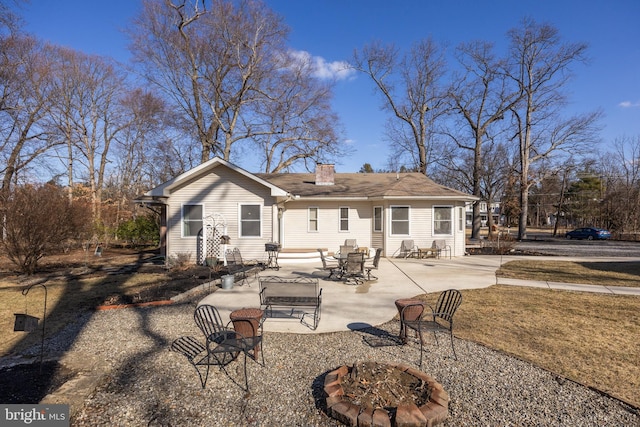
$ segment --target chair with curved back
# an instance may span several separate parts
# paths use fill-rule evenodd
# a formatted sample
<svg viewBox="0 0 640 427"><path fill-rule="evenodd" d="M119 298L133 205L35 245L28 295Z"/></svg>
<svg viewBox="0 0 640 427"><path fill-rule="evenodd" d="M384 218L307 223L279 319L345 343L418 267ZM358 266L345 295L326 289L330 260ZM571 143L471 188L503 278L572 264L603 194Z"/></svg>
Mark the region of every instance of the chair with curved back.
<svg viewBox="0 0 640 427"><path fill-rule="evenodd" d="M400 249L399 256L400 257L406 258L414 256L414 257L418 256L419 252L417 245L415 245L414 240L406 239L408 240L402 240Z"/></svg>
<svg viewBox="0 0 640 427"><path fill-rule="evenodd" d="M335 275L338 275L340 270L340 266L337 260L334 262L327 260L322 249L318 248L317 250L320 254L321 261L323 266L322 269L330 272L329 276L327 276L327 279L331 279L330 278Z"/></svg>
<svg viewBox="0 0 640 427"><path fill-rule="evenodd" d="M358 239L345 239L344 246L348 246L352 247L355 252L358 249L357 240Z"/></svg>
<svg viewBox="0 0 640 427"><path fill-rule="evenodd" d="M256 336L244 336L239 332L229 326L231 322L224 324L218 310L212 305L202 304L194 311L194 321L205 337L205 346L194 338L187 336L176 339L172 344L172 350L183 353L196 370L200 378L202 388L206 387L210 366L217 365L231 378L224 368L235 359L240 353L244 353L244 369L245 391L249 391L247 372L247 360L248 352L254 349L254 356L258 347L262 356L261 366L265 366L262 348L262 325ZM200 369L201 365L205 367L204 376Z"/></svg>
<svg viewBox="0 0 640 427"><path fill-rule="evenodd" d="M455 360L458 360L455 351L453 336L453 318L455 313L462 301L462 296L461 292L455 289L450 289L444 291L440 294L434 308L421 302L406 305L402 310L400 319L405 329L410 329L416 331L419 337L420 343L420 368L422 364L424 340L422 334L424 332L433 332L437 343L437 337L436 332L448 332L450 336L451 344ZM414 320L404 320L411 311L415 311L418 305L422 306L426 306L421 316Z"/></svg>
<svg viewBox="0 0 640 427"><path fill-rule="evenodd" d="M445 252L445 258L447 253L448 253L450 260L451 258L451 246L447 244L445 239L437 239L433 241L432 248L435 252L437 258L441 258L442 252Z"/></svg>
<svg viewBox="0 0 640 427"><path fill-rule="evenodd" d="M338 253L342 255L353 253L357 252L356 248L350 245L340 245Z"/></svg>
<svg viewBox="0 0 640 427"><path fill-rule="evenodd" d="M375 280L379 279L377 277L372 275L371 272L373 270L377 270L379 265L380 257L381 259L382 248L377 248L373 259L372 264L365 264L364 269L365 267L367 278L367 280L371 280L372 276Z"/></svg>
<svg viewBox="0 0 640 427"><path fill-rule="evenodd" d="M357 284L361 284L364 280L364 254L356 252L348 253L343 275L343 279L345 276L347 281L351 279Z"/></svg>

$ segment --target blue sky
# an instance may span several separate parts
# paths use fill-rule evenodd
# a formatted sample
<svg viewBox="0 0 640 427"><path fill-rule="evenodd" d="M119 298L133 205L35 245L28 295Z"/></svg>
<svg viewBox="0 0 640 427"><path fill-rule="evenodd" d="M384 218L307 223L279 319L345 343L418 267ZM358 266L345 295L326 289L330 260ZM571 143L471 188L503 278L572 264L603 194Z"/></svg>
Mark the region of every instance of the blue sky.
<svg viewBox="0 0 640 427"><path fill-rule="evenodd" d="M557 26L564 41L588 43L591 64L575 68L576 78L569 87L571 103L566 113L588 112L601 108L605 114L601 136L605 145L622 136L640 137L640 0L483 0L399 0L394 2L375 0L267 0L267 4L282 17L291 30L289 44L292 49L308 53L325 69L330 71L332 64L350 59L354 50L374 40L406 47L419 40L431 36L434 40L447 44L451 50L461 42L479 39L495 42L498 47L506 43L506 32L526 16ZM127 41L121 30L126 27L139 8L139 2L135 0L87 1L76 0L31 0L20 12L26 22L26 30L45 40L89 53L111 56L123 62L128 61ZM386 167L388 153L383 133L386 115L381 112L380 97L374 93L372 84L362 75L351 75L337 83L335 93L334 108L341 118L345 131L345 138L354 150L353 156L336 162L337 172L356 172L363 163L369 163L376 169ZM253 171L257 166L239 161L239 165Z"/></svg>

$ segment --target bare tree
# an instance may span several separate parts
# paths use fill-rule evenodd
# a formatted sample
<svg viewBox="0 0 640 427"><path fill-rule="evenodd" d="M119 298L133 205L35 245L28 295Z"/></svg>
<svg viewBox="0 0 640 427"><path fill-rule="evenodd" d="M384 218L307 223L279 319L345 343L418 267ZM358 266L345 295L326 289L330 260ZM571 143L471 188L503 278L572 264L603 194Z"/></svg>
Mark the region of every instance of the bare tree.
<svg viewBox="0 0 640 427"><path fill-rule="evenodd" d="M20 4L20 0L0 0L0 34L6 33L11 33L19 30L21 26L21 18L9 7L8 3Z"/></svg>
<svg viewBox="0 0 640 427"><path fill-rule="evenodd" d="M640 136L622 136L615 139L612 145L612 151L605 153L600 159L600 173L604 190L603 215L609 227L622 233L626 232L633 233L637 236L640 229Z"/></svg>
<svg viewBox="0 0 640 427"><path fill-rule="evenodd" d="M51 148L51 141L48 137L44 124L51 106L53 87L53 65L55 60L51 47L23 34L17 33L0 38L0 153L2 160L0 167L2 178L0 193L7 195L13 182L17 178L19 173L45 152Z"/></svg>
<svg viewBox="0 0 640 427"><path fill-rule="evenodd" d="M512 85L505 72L505 61L494 56L492 43L484 42L473 42L460 45L457 50L457 57L463 71L460 75L456 76L448 93L461 124L453 129L468 129L462 134L448 133L459 148L473 153L473 162L471 166L471 193L482 200L490 202L483 198L482 183L483 177L491 182L495 182L493 178L486 175L484 165L485 158L495 156L490 150L482 149L491 126L504 118L505 114L519 101L521 94L517 86ZM473 203L472 231L471 238L477 239L480 235L481 220L480 215L480 201ZM491 218L489 214L489 231L491 235Z"/></svg>
<svg viewBox="0 0 640 427"><path fill-rule="evenodd" d="M403 56L393 45L383 46L377 43L373 43L354 53L354 68L366 74L371 78L382 95L384 108L392 113L396 122L392 126L392 142L397 146L407 148L409 154L414 156L419 172L426 174L433 154L438 152L432 143L435 132L435 122L445 111L445 95L440 83L445 70L445 63L441 49L430 38L415 44L409 53Z"/></svg>
<svg viewBox="0 0 640 427"><path fill-rule="evenodd" d="M120 101L120 94L127 91L125 78L117 64L107 58L88 55L60 47L57 52L60 59L56 68L59 76L58 97L54 108L53 121L59 132L59 138L67 144L67 154L69 187L73 188L77 174L86 184L90 190L94 220L100 222L102 195L108 166L112 160L110 156L111 145L117 136L130 126L133 118L126 115Z"/></svg>
<svg viewBox="0 0 640 427"><path fill-rule="evenodd" d="M121 120L126 124L119 133L115 134L114 143L112 150L114 168L105 183L105 197L111 201L111 206L115 205L115 212L112 212L111 225L112 230L118 230L124 221L128 221L135 217L139 208L132 202L136 196L143 193L148 186L146 180L147 167L151 161L149 154L154 144L162 138L162 131L164 112L164 102L151 93L138 88L130 91L118 98L122 115Z"/></svg>
<svg viewBox="0 0 640 427"><path fill-rule="evenodd" d="M261 98L265 79L277 72L272 56L284 51L283 44L287 31L280 19L260 2L249 1L231 2L223 0L212 0L210 8L205 8L206 2L170 1L159 2L146 0L131 33L133 54L146 78L164 91L171 105L181 112L184 122L202 149L201 162L207 161L213 155L219 155L226 160L230 159L234 142L252 138L252 132L248 124L252 122L245 114L250 114L252 105Z"/></svg>
<svg viewBox="0 0 640 427"><path fill-rule="evenodd" d="M520 214L518 226L518 239L526 238L528 214L528 196L530 188L536 182L531 176L531 168L533 164L570 150L575 153L596 140L597 122L600 116L600 112L595 112L563 119L561 112L567 101L563 93L569 79L571 66L585 59L586 45L579 43L572 44L562 43L556 28L546 24L539 24L530 19L525 19L521 26L509 31L511 50L512 69L509 74L521 91L522 101L511 110L512 114L515 139L519 148L519 182Z"/></svg>
<svg viewBox="0 0 640 427"><path fill-rule="evenodd" d="M330 103L332 96L332 82L315 77L313 64L309 55L282 54L278 74L269 79L264 98L258 104L253 119L255 124L247 123L244 128L250 129L254 140L263 153L264 173L274 173L286 170L299 161L311 160L314 167L316 162L346 156L349 151L340 144L340 128L338 116L332 112Z"/></svg>
<svg viewBox="0 0 640 427"><path fill-rule="evenodd" d="M494 222L492 208L494 202L500 201L505 189L511 169L511 161L512 157L509 152L509 148L506 143L501 143L491 140L489 144L484 144L486 151L483 156L481 179L482 183L481 188L481 198L487 202L488 213L487 222L489 236L493 235Z"/></svg>
<svg viewBox="0 0 640 427"><path fill-rule="evenodd" d="M115 167L114 172L121 201L125 202L142 193L147 187L145 180L145 169L151 161L148 154L154 145L164 137L162 131L165 106L163 101L150 92L137 88L122 95L119 100L123 121L128 125L115 135L113 151Z"/></svg>

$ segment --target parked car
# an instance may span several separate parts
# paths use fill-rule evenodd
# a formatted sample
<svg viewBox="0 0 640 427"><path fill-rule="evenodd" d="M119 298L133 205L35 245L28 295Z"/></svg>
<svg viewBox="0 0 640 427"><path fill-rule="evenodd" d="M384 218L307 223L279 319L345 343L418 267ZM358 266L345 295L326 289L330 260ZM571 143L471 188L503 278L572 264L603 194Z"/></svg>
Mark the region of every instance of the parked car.
<svg viewBox="0 0 640 427"><path fill-rule="evenodd" d="M611 237L611 233L607 230L599 228L591 227L586 227L582 228L579 228L566 233L566 239L585 239L589 240L600 239L608 239Z"/></svg>

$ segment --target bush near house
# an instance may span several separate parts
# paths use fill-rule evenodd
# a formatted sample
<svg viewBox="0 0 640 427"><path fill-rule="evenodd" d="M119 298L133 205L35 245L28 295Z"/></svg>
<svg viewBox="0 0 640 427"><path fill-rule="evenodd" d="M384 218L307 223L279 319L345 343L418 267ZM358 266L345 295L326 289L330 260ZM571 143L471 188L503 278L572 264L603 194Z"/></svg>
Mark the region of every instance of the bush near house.
<svg viewBox="0 0 640 427"><path fill-rule="evenodd" d="M127 244L133 246L146 245L157 246L159 243L159 228L155 219L150 216L137 216L137 217L129 220L119 225L116 233L119 240L123 241Z"/></svg>
<svg viewBox="0 0 640 427"><path fill-rule="evenodd" d="M4 218L2 233L3 237L0 241L0 247L9 259L21 273L32 274L36 271L39 261L46 255L61 252L69 240L81 241L86 239L91 229L91 212L86 204L79 202L71 203L64 189L51 184L42 185L27 185L18 187L3 197L0 203Z"/></svg>

